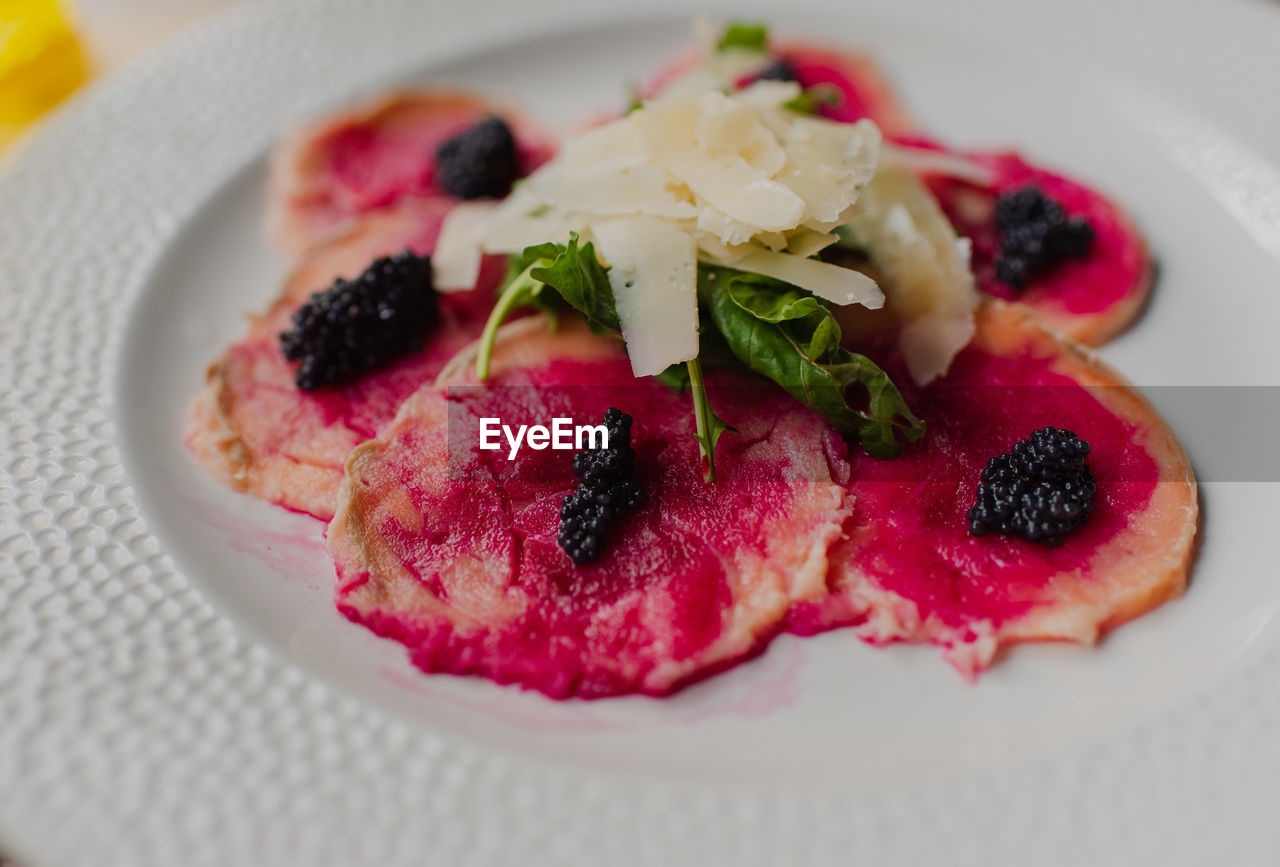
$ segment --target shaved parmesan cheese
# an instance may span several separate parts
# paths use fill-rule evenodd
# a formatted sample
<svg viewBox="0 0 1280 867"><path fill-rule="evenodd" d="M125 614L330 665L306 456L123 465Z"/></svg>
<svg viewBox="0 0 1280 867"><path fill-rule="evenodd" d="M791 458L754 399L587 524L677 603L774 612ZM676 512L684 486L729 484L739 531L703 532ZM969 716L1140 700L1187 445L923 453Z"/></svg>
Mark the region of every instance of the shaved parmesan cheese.
<svg viewBox="0 0 1280 867"><path fill-rule="evenodd" d="M765 124L759 111L722 93L712 92L704 95L700 100L699 113L694 132L695 148L710 152L734 153L765 176L774 176L787 161L787 156L772 132Z"/></svg>
<svg viewBox="0 0 1280 867"><path fill-rule="evenodd" d="M974 335L976 327L973 315L961 315L954 311L942 310L925 314L911 321L904 327L899 336L899 343L909 374L919 384L926 384L946 373L954 356L968 344Z"/></svg>
<svg viewBox="0 0 1280 867"><path fill-rule="evenodd" d="M883 165L908 169L914 172L940 175L957 179L982 187L990 187L995 179L993 172L986 167L960 154L926 148L907 147L900 145L885 146L881 155Z"/></svg>
<svg viewBox="0 0 1280 867"><path fill-rule="evenodd" d="M969 241L957 237L949 221L927 188L911 173L901 168L883 168L867 186L849 226L859 242L865 245L887 284L890 308L909 321L899 343L913 378L922 385L945 373L954 355L967 344L973 333L973 315L979 302L969 261Z"/></svg>
<svg viewBox="0 0 1280 867"><path fill-rule="evenodd" d="M722 113L721 102L730 98L715 92L696 100L658 102L631 114L655 163L675 176L698 197L727 216L766 231L793 229L804 216L805 202L783 184L773 180L767 168L774 160L769 152L750 151L745 155L737 149L724 150L698 144L698 130L704 109ZM747 155L764 162L764 167L752 164Z"/></svg>
<svg viewBox="0 0 1280 867"><path fill-rule="evenodd" d="M838 235L828 232L821 232L805 229L793 235L789 240L785 250L792 255L804 258L813 256L825 249L838 240Z"/></svg>
<svg viewBox="0 0 1280 867"><path fill-rule="evenodd" d="M696 285L696 251L693 238L679 227L654 217L638 216L593 223L593 231L599 250L610 266L609 279L633 371L636 376L657 375L671 365L695 358L698 353L698 327Z"/></svg>
<svg viewBox="0 0 1280 867"><path fill-rule="evenodd" d="M782 232L761 232L756 237L756 242L776 252L786 251L789 244L789 239L786 233Z"/></svg>
<svg viewBox="0 0 1280 867"><path fill-rule="evenodd" d="M745 244L730 246L721 242L711 234L701 232L696 235L697 245L701 259L720 265L733 265L756 248L751 245Z"/></svg>
<svg viewBox="0 0 1280 867"><path fill-rule="evenodd" d="M545 214L518 217L498 222L487 233L483 248L485 252L505 254L519 253L529 246L546 242L567 243L572 233L576 232L580 234L585 231L589 224L585 214L574 212L554 212Z"/></svg>
<svg viewBox="0 0 1280 867"><path fill-rule="evenodd" d="M649 162L636 126L631 123L620 123L612 122L589 130L578 137L566 142L553 162L560 165L579 166L608 166L619 167L639 165Z"/></svg>
<svg viewBox="0 0 1280 867"><path fill-rule="evenodd" d="M762 80L752 83L749 87L734 95L736 100L744 104L765 112L764 118L777 135L786 128L787 116L769 113L776 109L781 109L792 115L796 113L784 108L785 104L801 95L802 89L798 83L791 81Z"/></svg>
<svg viewBox="0 0 1280 867"><path fill-rule="evenodd" d="M710 90L727 88L719 72L702 65L696 65L683 72L665 86L661 94L655 98L655 102L680 100L695 96Z"/></svg>
<svg viewBox="0 0 1280 867"><path fill-rule="evenodd" d="M844 221L873 174L881 137L872 123L839 124L787 110L785 103L800 92L796 83L764 81L730 95L715 90L681 96L668 93L631 113L568 141L556 158L531 175L502 207L483 248L492 252L511 252L545 240L563 241L571 230L589 235L595 221L633 215L664 219L691 235L696 249L713 262L732 265L757 249L808 257L830 242L829 232Z"/></svg>
<svg viewBox="0 0 1280 867"><path fill-rule="evenodd" d="M543 242L565 243L573 232L592 242L608 272L635 374L650 375L698 355L696 273L698 259L774 277L838 305L882 306L885 298L873 280L861 273L809 258L836 240L832 231L848 219L875 173L881 135L872 123L840 124L788 110L786 103L801 92L794 82L758 82L742 91L726 93L703 82L689 93L672 88L633 111L565 143L559 155L529 176L493 213L480 244L467 240L471 230L460 220L447 239L471 254L448 256L440 269L454 281L471 272L477 251L513 253ZM714 67L729 62L718 54Z"/></svg>
<svg viewBox="0 0 1280 867"><path fill-rule="evenodd" d="M522 183L496 208L483 240L483 251L491 253L517 253L532 245L548 242L564 243L568 241L571 232L582 232L588 224L587 216L580 212L555 209L542 202L530 191L527 181Z"/></svg>
<svg viewBox="0 0 1280 867"><path fill-rule="evenodd" d="M643 214L675 219L693 218L698 212L692 203L680 200L667 186L667 174L656 166L639 164L614 169L594 166L579 170L563 167L529 178L529 188L546 203L567 211L580 211L603 216Z"/></svg>
<svg viewBox="0 0 1280 867"><path fill-rule="evenodd" d="M807 290L819 297L839 305L859 304L875 310L884 305L884 296L874 280L860 272L817 260L759 249L740 258L734 266L741 270L766 275Z"/></svg>
<svg viewBox="0 0 1280 867"><path fill-rule="evenodd" d="M853 125L860 134L850 135L850 126L818 118L800 117L789 126L783 138L787 153L787 165L778 178L806 202L808 220L826 222L839 220L856 201L863 186L870 181L875 172L880 141L878 127L866 120Z"/></svg>
<svg viewBox="0 0 1280 867"><path fill-rule="evenodd" d="M713 236L722 244L728 246L746 245L759 232L757 228L729 217L717 209L710 207L703 207L697 214L697 228L701 231Z"/></svg>
<svg viewBox="0 0 1280 867"><path fill-rule="evenodd" d="M483 253L483 243L495 215L495 205L490 202L469 202L456 205L448 214L441 228L431 260L434 288L441 292L464 291L474 288L478 281Z"/></svg>

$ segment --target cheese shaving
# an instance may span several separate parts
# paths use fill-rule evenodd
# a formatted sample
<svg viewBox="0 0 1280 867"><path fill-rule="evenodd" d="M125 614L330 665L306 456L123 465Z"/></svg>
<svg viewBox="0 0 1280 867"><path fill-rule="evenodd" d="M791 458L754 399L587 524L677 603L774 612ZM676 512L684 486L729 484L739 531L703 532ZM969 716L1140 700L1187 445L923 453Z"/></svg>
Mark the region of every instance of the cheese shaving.
<svg viewBox="0 0 1280 867"><path fill-rule="evenodd" d="M842 124L796 112L785 106L801 92L794 82L763 81L728 95L718 89L669 89L636 110L567 142L558 156L528 177L507 200L483 216L457 208L448 218L434 265L445 289L475 272L481 252L512 253L539 242L566 242L570 231L597 242L598 252L616 268L625 267L628 276L617 300L636 371L656 371L696 355L697 307L691 295L696 258L774 276L836 304L881 305L885 299L873 281L862 274L808 258L835 240L830 231L848 219L863 189L874 176L881 139L873 123ZM672 331L679 339L649 339L649 328Z"/></svg>
<svg viewBox="0 0 1280 867"><path fill-rule="evenodd" d="M696 358L698 351L696 279L696 249L692 237L672 223L650 216L637 216L597 222L592 227L599 251L610 266L608 274L617 312L634 374L639 377L659 374L670 365Z"/></svg>
<svg viewBox="0 0 1280 867"><path fill-rule="evenodd" d="M913 380L923 385L946 373L954 356L968 343L974 332L974 316L979 300L970 265L970 242L958 237L937 202L918 178L902 168L882 168L868 186L848 226L858 242L865 245L889 289L890 308L906 321L898 342Z"/></svg>
<svg viewBox="0 0 1280 867"><path fill-rule="evenodd" d="M441 292L465 291L475 287L479 277L484 242L493 221L495 205L489 201L457 204L441 228L433 256L433 286Z"/></svg>

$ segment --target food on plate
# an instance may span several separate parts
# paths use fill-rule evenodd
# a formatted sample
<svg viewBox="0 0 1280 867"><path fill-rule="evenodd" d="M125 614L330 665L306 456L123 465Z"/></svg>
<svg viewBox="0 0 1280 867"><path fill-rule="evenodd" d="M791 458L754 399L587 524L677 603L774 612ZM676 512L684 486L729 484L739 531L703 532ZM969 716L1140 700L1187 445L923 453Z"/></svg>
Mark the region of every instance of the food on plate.
<svg viewBox="0 0 1280 867"><path fill-rule="evenodd" d="M968 153L967 158L990 172L991 183L982 188L960 178L931 178L931 188L958 231L972 241L974 274L981 292L1025 306L1045 325L1090 347L1101 345L1131 326L1144 309L1152 287L1153 269L1142 235L1122 209L1099 192L1061 174L1032 165L1016 153Z"/></svg>
<svg viewBox="0 0 1280 867"><path fill-rule="evenodd" d="M866 55L799 40L772 40L764 24L746 24L718 33L699 22L695 27L698 45L664 67L640 93L648 99L668 91L674 86L690 92L741 87L760 80L798 83L807 95L806 106L827 119L851 123L864 118L873 121L886 137L913 135L917 129L873 60Z"/></svg>
<svg viewBox="0 0 1280 867"><path fill-rule="evenodd" d="M575 490L563 499L559 515L557 542L574 563L580 565L598 559L606 546L611 524L642 505L648 499L648 491L634 479L635 451L630 439L633 417L611 406L605 413L603 419L608 445L589 446L573 456L573 470L579 481Z"/></svg>
<svg viewBox="0 0 1280 867"><path fill-rule="evenodd" d="M228 348L208 369L206 386L192 405L187 424L187 444L206 470L232 488L325 520L333 516L345 462L353 447L375 435L393 418L401 403L423 383L433 380L451 357L480 333L502 273L502 261L493 258L483 266L474 291L436 295L426 286L416 287L436 304L436 315L422 332L419 347L356 378L307 390L312 383L301 362L289 362L280 336L297 328L294 316L310 302L314 293L330 290L339 279L358 280L375 260L409 251L424 255L433 248L440 224L452 203L438 198L404 203L360 218L339 235L310 250L295 267L280 296L266 312L252 318L248 334Z"/></svg>
<svg viewBox="0 0 1280 867"><path fill-rule="evenodd" d="M1105 631L1183 593L1193 552L1199 507L1193 471L1173 432L1136 390L1089 352L1041 327L1025 311L994 301L981 309L974 341L959 354L947 376L919 390L906 389L913 407L931 422L928 434L893 462L874 462L852 453L849 490L854 506L845 537L832 552L831 598L796 614L796 628L805 632L849 622L870 643L925 642L941 645L956 666L970 675L988 666L999 648L1022 641L1066 640L1092 645ZM987 466L1047 427L1065 427L1088 446L1087 469L1096 486L1086 518L1058 539L1051 532L1034 542L1015 530L973 533L971 523Z"/></svg>
<svg viewBox="0 0 1280 867"><path fill-rule="evenodd" d="M557 150L520 115L453 92L401 96L312 128L277 154L270 208L287 250L305 250L282 296L214 366L193 410L187 439L200 462L234 488L327 520L341 613L404 646L422 671L486 677L560 698L668 693L759 653L775 635L845 628L870 643L934 643L963 674L974 677L1014 642L1064 640L1086 644L1184 590L1199 517L1195 476L1173 433L1135 389L1074 340L1099 343L1130 324L1146 299L1150 271L1142 238L1102 194L1012 154L949 150L918 131L869 60L806 43L773 42L762 24L700 30L698 49L670 64L619 114L566 137Z"/></svg>
<svg viewBox="0 0 1280 867"><path fill-rule="evenodd" d="M361 215L392 206L404 200L436 197L471 198L481 195L503 195L515 179L533 169L555 151L554 140L515 110L465 92L433 89L393 94L371 104L318 122L287 139L272 153L267 215L268 233L283 252L295 257ZM468 165L485 165L485 171L460 182Z"/></svg>
<svg viewBox="0 0 1280 867"><path fill-rule="evenodd" d="M717 51L706 48L722 44L704 35L703 50L691 52L666 68L646 92L745 86L761 79L795 81L803 90L797 102L824 117L850 123L866 118L876 123L889 145L882 159L911 167L923 175L957 231L973 243L973 273L980 292L1028 306L1045 324L1086 345L1101 345L1128 328L1143 310L1152 285L1153 272L1141 234L1121 208L1103 194L1081 182L1032 163L1011 151L953 150L922 131L896 99L873 61L863 55L802 42L769 39L764 28L748 27ZM1078 221L1093 238L1078 255L1059 259L1050 266L1026 272L1011 261L1039 256L1001 256L1010 234L998 227L996 202L1001 196L1037 192L1063 211L1062 222Z"/></svg>
<svg viewBox="0 0 1280 867"><path fill-rule="evenodd" d="M420 349L427 335L439 322L439 303L431 286L430 259L407 250L377 259L354 279L337 278L330 288L313 294L291 315L291 327L280 334L281 347L285 360L298 363L294 378L299 388L305 391L346 384Z"/></svg>
<svg viewBox="0 0 1280 867"><path fill-rule="evenodd" d="M722 470L715 485L704 482L686 396L651 378L637 379L619 343L569 319L553 332L539 317L505 326L517 332L495 342L487 385L481 386L470 364L454 365L452 374L413 395L383 435L358 447L350 458L342 504L327 534L338 572L337 605L347 617L408 646L413 663L426 671L477 674L558 696L598 697L633 692L659 695L751 655L776 633L792 602L824 594L830 550L851 507L840 481L847 470L844 442L821 418L784 394L728 374L707 384L738 433L720 444ZM646 492L644 501L615 520L605 555L577 564L559 544L562 508L579 483L569 452L526 451L515 461L476 448L476 419L491 415L515 425L556 415L597 420L616 402L630 408L635 482Z"/></svg>

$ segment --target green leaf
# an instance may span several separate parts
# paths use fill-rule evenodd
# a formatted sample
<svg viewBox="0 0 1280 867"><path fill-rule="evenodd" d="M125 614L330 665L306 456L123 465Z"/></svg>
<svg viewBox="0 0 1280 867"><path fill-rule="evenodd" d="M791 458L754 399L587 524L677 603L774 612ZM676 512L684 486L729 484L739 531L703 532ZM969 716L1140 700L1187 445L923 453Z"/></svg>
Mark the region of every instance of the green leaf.
<svg viewBox="0 0 1280 867"><path fill-rule="evenodd" d="M690 379L686 363L676 363L653 377L660 382L678 392L682 392L690 388Z"/></svg>
<svg viewBox="0 0 1280 867"><path fill-rule="evenodd" d="M783 103L784 108L804 114L818 114L821 107L840 105L843 100L843 94L838 88L829 84L818 84L804 90L797 96Z"/></svg>
<svg viewBox="0 0 1280 867"><path fill-rule="evenodd" d="M818 298L807 292L766 276L747 272L731 272L726 269L720 269L731 276L729 288L733 301L754 317L766 322L773 323L806 318L815 314L824 314L826 310Z"/></svg>
<svg viewBox="0 0 1280 867"><path fill-rule="evenodd" d="M704 471L704 479L708 482L715 482L715 469L714 456L717 443L723 433L738 431L718 417L710 407L703 378L700 360L696 358L685 363L694 406L696 434L701 456L705 462Z"/></svg>
<svg viewBox="0 0 1280 867"><path fill-rule="evenodd" d="M717 43L717 50L722 52L734 48L763 52L767 50L768 44L768 27L762 22L742 22L730 22Z"/></svg>
<svg viewBox="0 0 1280 867"><path fill-rule="evenodd" d="M560 250L560 246L552 243L545 243L527 247L520 253L509 256L503 286L503 292L523 273L540 260L552 261Z"/></svg>
<svg viewBox="0 0 1280 867"><path fill-rule="evenodd" d="M601 265L590 242L580 246L575 232L567 245L545 244L526 249L521 256L529 256L532 249L539 262L530 269L530 276L552 288L571 306L583 314L591 324L616 331L621 328L612 291L605 267ZM557 249L556 255L547 262L548 247Z"/></svg>
<svg viewBox="0 0 1280 867"><path fill-rule="evenodd" d="M478 378L487 380L496 331L517 308L534 306L556 318L566 304L581 312L594 330L615 335L621 328L606 268L599 263L591 243L579 246L576 232L565 245L548 242L527 247L521 253L510 258L505 282L481 336L476 368Z"/></svg>
<svg viewBox="0 0 1280 867"><path fill-rule="evenodd" d="M476 376L483 381L489 377L492 352L498 329L517 308L532 306L537 307L549 313L553 319L558 315L560 305L552 293L544 292L545 284L531 277L531 272L541 264L550 260L537 258L529 252L535 248L528 248L518 257L513 257L509 263L507 278L491 312L480 338L476 361Z"/></svg>
<svg viewBox="0 0 1280 867"><path fill-rule="evenodd" d="M841 347L840 327L824 303L800 289L770 278L720 267L702 266L699 272L698 297L736 357L751 370L770 379L820 414L840 432L859 438L869 455L894 458L901 450L903 442L912 442L924 435L924 423L912 413L889 376L869 359ZM865 388L868 398L865 410L850 406L848 391L853 385Z"/></svg>

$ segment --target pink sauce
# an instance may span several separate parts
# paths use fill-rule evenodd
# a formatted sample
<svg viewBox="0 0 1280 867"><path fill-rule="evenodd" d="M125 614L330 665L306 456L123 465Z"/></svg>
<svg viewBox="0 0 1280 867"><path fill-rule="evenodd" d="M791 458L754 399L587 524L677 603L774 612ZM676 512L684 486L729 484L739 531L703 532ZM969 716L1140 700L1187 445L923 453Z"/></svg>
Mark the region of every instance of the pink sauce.
<svg viewBox="0 0 1280 867"><path fill-rule="evenodd" d="M379 529L396 554L435 594L444 592L435 570L459 557L489 556L510 568L510 593L528 605L515 622L478 630L459 629L447 622L418 623L345 605L339 592L339 607L349 617L410 646L413 663L426 671L484 675L501 683L517 683L555 697L594 697L631 692L663 694L757 652L777 626L727 655L702 658L726 630L736 600L726 562L749 555L764 556L771 522L785 519L789 507L807 486L786 477L791 464L763 446L781 416L799 417L795 429L777 438L786 447L842 464L843 445L821 421L773 390L727 388L717 392L717 410L743 433L722 438L717 457L722 474L716 486L703 483L688 398L654 382L634 380L625 359L601 362L560 361L512 376L495 388L455 390L450 397L451 483L443 500L424 491L419 473L408 471L399 481L428 526L412 533L391 519ZM633 414L637 480L650 494L646 505L614 523L607 551L598 562L576 567L555 543L561 500L576 487L569 451L523 449L516 460L476 449L477 417L495 415L508 424L543 423L556 414L595 424L611 404ZM656 667L673 661L690 663L688 673L675 681L645 682ZM400 448L417 449L410 437Z"/></svg>
<svg viewBox="0 0 1280 867"><path fill-rule="evenodd" d="M878 461L857 453L852 457L855 509L848 525L855 541L855 560L886 589L918 604L921 612L954 627L988 619L995 625L1020 614L1039 599L1053 576L1077 569L1088 575L1091 555L1124 528L1130 516L1146 507L1158 480L1158 462L1135 441L1141 430L1113 414L1092 391L1049 369L1051 360L1027 355L1009 360L972 347L960 353L946 378L908 397L916 411L930 422L929 434L895 461ZM1055 549L1015 537L969 535L966 514L975 497L979 474L989 458L1007 451L1015 442L1044 426L1066 427L1093 446L1089 461L1099 487L1090 519Z"/></svg>

